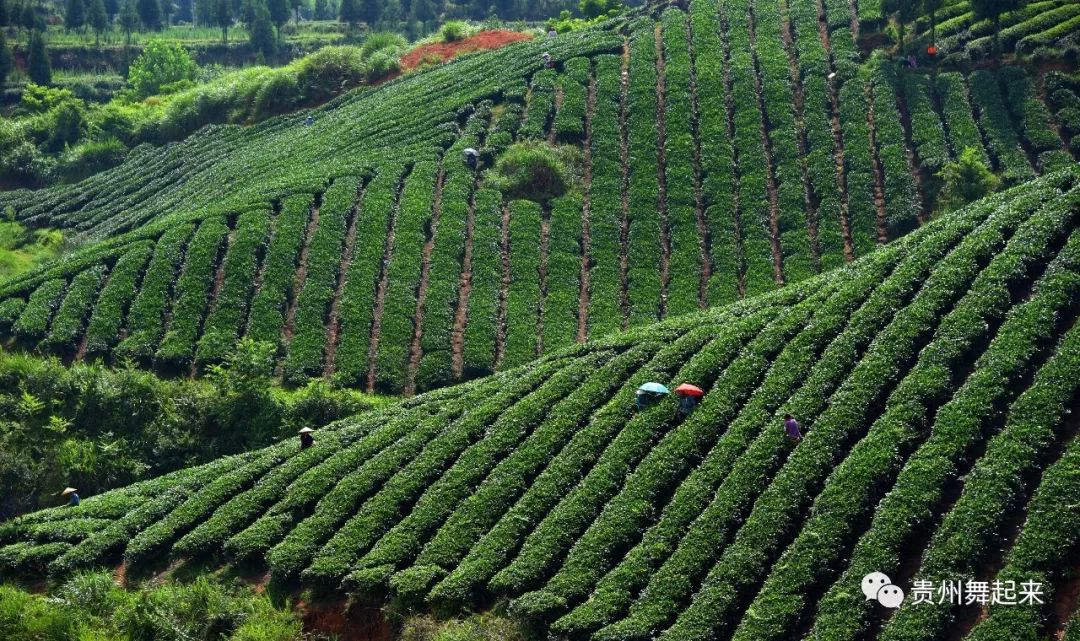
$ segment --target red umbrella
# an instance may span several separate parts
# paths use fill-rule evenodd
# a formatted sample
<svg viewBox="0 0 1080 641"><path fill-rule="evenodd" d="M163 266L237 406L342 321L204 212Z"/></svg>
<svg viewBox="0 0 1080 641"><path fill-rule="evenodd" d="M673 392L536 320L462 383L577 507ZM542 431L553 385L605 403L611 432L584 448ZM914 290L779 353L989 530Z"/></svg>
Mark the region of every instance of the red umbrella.
<svg viewBox="0 0 1080 641"><path fill-rule="evenodd" d="M682 396L701 397L704 395L704 390L696 386L685 383L680 385L674 390L675 394Z"/></svg>

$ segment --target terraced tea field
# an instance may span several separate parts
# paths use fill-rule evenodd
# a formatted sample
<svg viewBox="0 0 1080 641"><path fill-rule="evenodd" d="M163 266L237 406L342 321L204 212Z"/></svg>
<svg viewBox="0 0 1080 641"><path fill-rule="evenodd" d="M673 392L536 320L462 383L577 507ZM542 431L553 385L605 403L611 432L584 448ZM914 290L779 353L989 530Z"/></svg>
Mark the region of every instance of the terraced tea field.
<svg viewBox="0 0 1080 641"><path fill-rule="evenodd" d="M0 287L0 330L8 345L81 359L132 360L163 373L196 374L222 359L245 336L277 345L277 373L290 384L324 376L346 385L388 392L425 390L512 367L576 343L798 283L863 255L921 225L933 207L931 175L972 145L1009 186L1074 163L1073 132L1080 128L1073 82L1062 73L1033 74L1021 67L935 74L902 70L881 56L860 57L853 27L872 4L840 0L693 0L686 9L668 8L549 40L520 43L342 97L316 113L311 127L300 113L248 128L212 126L183 142L160 149L141 148L124 165L74 185L37 192L4 192L0 204L28 224L58 226L87 239L85 249ZM487 165L512 142L538 138L580 147L584 165L580 190L545 204L507 200L460 160L464 148L478 148ZM543 68L541 52L550 51L556 68Z"/></svg>
<svg viewBox="0 0 1080 641"><path fill-rule="evenodd" d="M1033 56L1048 59L1058 58L1065 52L1076 52L1079 44L1076 36L1080 23L1080 4L1071 0L1035 0L1003 15L1000 22L999 47L1001 51L1027 57ZM963 0L945 1L937 13L936 44L944 61L950 63L985 60L994 54L994 32L992 20L977 18L970 2ZM882 13L881 2L873 1L867 3L859 2L859 18L873 23L880 22ZM924 47L930 44L930 20L924 16L917 21L924 34L916 40Z"/></svg>
<svg viewBox="0 0 1080 641"><path fill-rule="evenodd" d="M123 562L129 576L174 562L241 563L268 568L273 581L454 613L508 601L510 612L561 639L835 639L1048 638L1076 606L1073 585L1080 548L1080 441L1075 439L1080 357L1080 169L1069 167L943 217L846 266L766 294L549 353L513 370L417 396L319 431L315 446L303 451L292 441L86 499L79 507L44 510L0 526L0 565L3 575L65 575L79 569ZM909 603L894 613L863 597L859 581L869 571L885 572L900 586L921 578L1040 581L1044 603L982 608ZM441 175L436 162L327 191L312 224L308 197L286 200L277 227L317 230L308 253L322 252L319 233L361 246L344 212L356 185L399 222L419 176L425 186ZM685 419L670 399L636 413L633 393L645 381L696 383L706 391L701 405ZM219 218L167 231L168 242L184 247L198 238L235 248L266 231L253 222L229 227ZM180 263L182 253L146 246L123 266ZM92 291L106 275L90 271L55 288ZM784 435L781 416L796 415L807 435L797 444ZM335 273L309 268L307 279L333 291ZM280 293L291 275L266 273L256 280ZM514 218L539 225L542 212L512 205ZM249 276L256 268L226 254L226 263ZM291 351L284 367L307 365ZM394 244L411 236L395 228Z"/></svg>

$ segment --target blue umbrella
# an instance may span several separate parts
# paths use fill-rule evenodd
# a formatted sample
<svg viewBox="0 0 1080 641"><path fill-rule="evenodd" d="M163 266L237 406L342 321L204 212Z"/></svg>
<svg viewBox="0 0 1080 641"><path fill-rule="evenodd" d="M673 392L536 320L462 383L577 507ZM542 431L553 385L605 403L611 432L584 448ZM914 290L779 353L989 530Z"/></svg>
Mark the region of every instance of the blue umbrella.
<svg viewBox="0 0 1080 641"><path fill-rule="evenodd" d="M653 382L647 382L639 387L637 391L641 393L667 394L670 393L669 389L665 386L659 383Z"/></svg>

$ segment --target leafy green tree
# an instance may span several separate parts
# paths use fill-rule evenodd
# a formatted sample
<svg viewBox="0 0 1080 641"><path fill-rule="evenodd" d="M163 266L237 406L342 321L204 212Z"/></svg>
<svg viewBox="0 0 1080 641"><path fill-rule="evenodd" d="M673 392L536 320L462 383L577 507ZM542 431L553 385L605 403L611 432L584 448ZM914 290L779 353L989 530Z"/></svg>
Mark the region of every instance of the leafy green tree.
<svg viewBox="0 0 1080 641"><path fill-rule="evenodd" d="M264 2L257 2L254 7L255 16L251 25L250 42L252 49L258 52L267 60L271 59L276 52L276 41L269 10Z"/></svg>
<svg viewBox="0 0 1080 641"><path fill-rule="evenodd" d="M223 43L227 43L227 34L229 26L231 26L233 18L231 4L229 0L217 0L214 13L214 21L217 26L222 29L223 39Z"/></svg>
<svg viewBox="0 0 1080 641"><path fill-rule="evenodd" d="M133 32L137 31L139 24L139 16L135 4L135 0L125 0L118 16L118 22L121 29L125 35L125 44L130 45Z"/></svg>
<svg viewBox="0 0 1080 641"><path fill-rule="evenodd" d="M293 11L295 16L295 22L298 24L300 20L301 16L300 10L306 5L305 0L288 0L288 4Z"/></svg>
<svg viewBox="0 0 1080 641"><path fill-rule="evenodd" d="M29 32L34 30L45 31L44 21L38 15L32 1L28 0L23 3L20 19L21 26Z"/></svg>
<svg viewBox="0 0 1080 641"><path fill-rule="evenodd" d="M13 67L13 59L11 50L7 43L4 31L0 28L0 83L4 82L11 71Z"/></svg>
<svg viewBox="0 0 1080 641"><path fill-rule="evenodd" d="M339 20L351 27L360 21L359 8L357 4L357 0L341 0L339 11Z"/></svg>
<svg viewBox="0 0 1080 641"><path fill-rule="evenodd" d="M145 47L142 53L129 68L128 81L138 96L145 97L159 93L167 85L186 80L193 80L197 71L197 66L185 49L177 43L154 40Z"/></svg>
<svg viewBox="0 0 1080 641"><path fill-rule="evenodd" d="M136 0L136 6L140 20L143 26L150 30L157 31L161 29L162 25L162 19L161 8L158 0Z"/></svg>
<svg viewBox="0 0 1080 641"><path fill-rule="evenodd" d="M931 27L931 42L936 42L936 12L942 8L944 4L944 0L922 0L922 12L929 15Z"/></svg>
<svg viewBox="0 0 1080 641"><path fill-rule="evenodd" d="M607 13L608 9L608 4L606 0L580 0L578 7L582 15L587 19L592 19L598 17Z"/></svg>
<svg viewBox="0 0 1080 641"><path fill-rule="evenodd" d="M0 27L8 25L9 17L9 13L7 4L6 0L0 0Z"/></svg>
<svg viewBox="0 0 1080 641"><path fill-rule="evenodd" d="M381 5L380 0L355 0L356 4L357 12L359 19L370 27L373 27L379 21L381 14Z"/></svg>
<svg viewBox="0 0 1080 641"><path fill-rule="evenodd" d="M418 21L423 23L432 22L437 18L438 10L434 0L412 0L409 13L410 21Z"/></svg>
<svg viewBox="0 0 1080 641"><path fill-rule="evenodd" d="M84 0L67 0L64 19L64 26L66 31L81 31L86 23L86 8Z"/></svg>
<svg viewBox="0 0 1080 641"><path fill-rule="evenodd" d="M109 30L109 21L105 4L103 0L90 0L89 7L88 22L95 35L95 44L100 46L100 36Z"/></svg>
<svg viewBox="0 0 1080 641"><path fill-rule="evenodd" d="M27 68L28 75L32 82L39 85L47 85L51 84L51 66L47 52L43 33L39 30L34 29L31 36Z"/></svg>
<svg viewBox="0 0 1080 641"><path fill-rule="evenodd" d="M289 19L291 10L288 0L267 0L267 6L269 19L273 24L276 30L278 39L280 42L281 29Z"/></svg>
<svg viewBox="0 0 1080 641"><path fill-rule="evenodd" d="M107 15L110 22L116 18L119 14L121 9L120 0L104 0L104 3Z"/></svg>
<svg viewBox="0 0 1080 641"><path fill-rule="evenodd" d="M970 4L977 20L988 19L993 22L994 46L995 56L1000 56L999 42L1000 22L1002 15L1019 9L1026 5L1029 0L971 0Z"/></svg>
<svg viewBox="0 0 1080 641"><path fill-rule="evenodd" d="M954 210L994 192L1000 185L1000 180L982 161L978 150L973 147L966 147L956 161L945 164L936 176L943 181L943 186L938 196L938 210L945 212Z"/></svg>

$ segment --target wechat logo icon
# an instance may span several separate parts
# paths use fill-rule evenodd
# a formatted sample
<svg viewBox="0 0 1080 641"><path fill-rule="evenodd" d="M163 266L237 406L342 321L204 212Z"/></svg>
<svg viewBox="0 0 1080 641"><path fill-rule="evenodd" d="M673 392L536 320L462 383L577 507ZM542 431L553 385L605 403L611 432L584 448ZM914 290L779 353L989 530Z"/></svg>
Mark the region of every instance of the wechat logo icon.
<svg viewBox="0 0 1080 641"><path fill-rule="evenodd" d="M882 606L894 609L899 607L903 601L905 595L902 589L892 584L888 576L880 572L874 572L864 576L861 583L862 591L868 600L877 600Z"/></svg>

